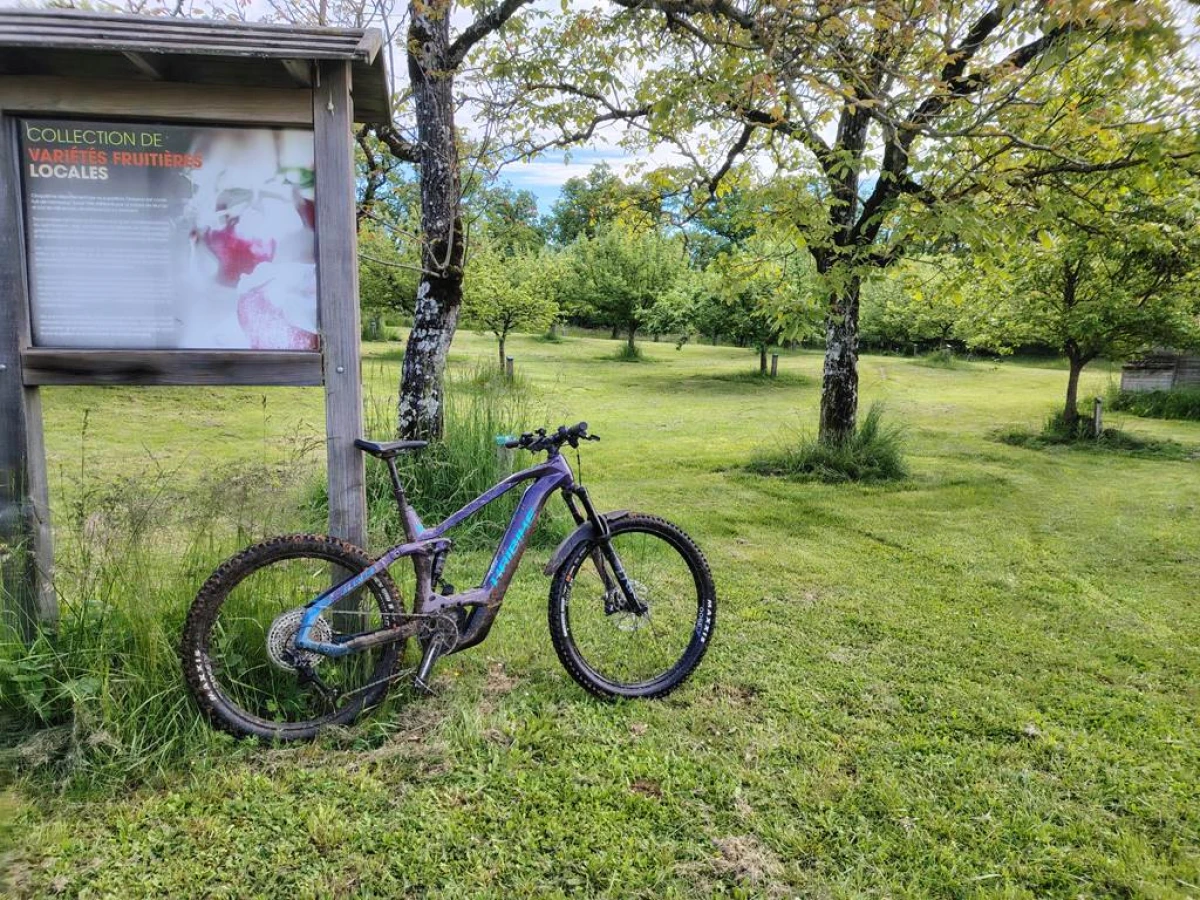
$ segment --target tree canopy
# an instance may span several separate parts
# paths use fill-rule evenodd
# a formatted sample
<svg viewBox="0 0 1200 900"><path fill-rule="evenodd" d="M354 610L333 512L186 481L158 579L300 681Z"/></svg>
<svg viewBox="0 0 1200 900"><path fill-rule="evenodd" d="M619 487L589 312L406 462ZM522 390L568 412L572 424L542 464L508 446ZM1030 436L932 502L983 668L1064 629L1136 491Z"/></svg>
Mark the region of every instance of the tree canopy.
<svg viewBox="0 0 1200 900"><path fill-rule="evenodd" d="M547 127L568 140L613 120L634 123L624 134L630 147L671 146L687 163L659 179L684 209L712 199L741 158L772 172L779 191L773 208L803 234L827 296L821 435L839 441L856 427L859 294L864 276L901 258L913 243L969 235L977 226L973 208L987 197L1067 171L1103 171L1143 164L1161 152L1162 135L1188 127L1184 112L1195 89L1167 2L1076 2L1065 4L979 0L932 3L814 1L766 6L747 0L613 0L608 6L580 8L529 35L529 50L495 63L512 82L504 103L531 148Z"/></svg>

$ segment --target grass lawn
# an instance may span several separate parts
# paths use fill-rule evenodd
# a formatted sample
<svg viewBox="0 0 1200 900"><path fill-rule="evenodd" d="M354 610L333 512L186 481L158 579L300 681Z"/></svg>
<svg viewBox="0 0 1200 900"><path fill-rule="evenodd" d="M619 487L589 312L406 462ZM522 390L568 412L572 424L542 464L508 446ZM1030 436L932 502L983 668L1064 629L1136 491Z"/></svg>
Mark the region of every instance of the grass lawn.
<svg viewBox="0 0 1200 900"><path fill-rule="evenodd" d="M591 699L561 671L546 632L545 549L531 550L488 643L442 662L433 699L396 698L358 730L312 746L269 749L232 743L199 724L179 682L167 690L170 706L191 729L187 750L148 770L136 762L151 746L97 747L111 762L60 781L17 771L0 797L0 840L8 839L8 890L15 897L514 897L1200 896L1200 463L1059 449L1035 451L997 443L993 430L1038 425L1062 401L1066 372L1044 363L964 363L950 370L874 355L861 360L863 400L881 399L909 432L911 480L882 488L767 480L738 469L754 450L815 425L820 355L784 354L779 384L743 377L758 364L750 350L644 343L644 363L607 362L616 343L585 337L554 344L518 336L509 350L534 388L535 425L587 420L604 441L584 448L583 477L600 507L643 509L676 521L695 536L710 559L720 595L715 643L693 680L665 701L606 705ZM161 655L165 672L188 592L247 529L236 510L253 485L236 473L320 466L321 398L315 389L47 389L47 437L63 553L72 559L71 509L98 484L168 472L179 491L161 502L175 511L201 493L221 512L228 541L188 550L189 571L150 570L133 592L141 618L164 623L144 651ZM364 373L383 413L399 367L395 345L370 345ZM1131 431L1200 446L1200 424L1108 417ZM463 332L451 360L458 371L492 358L492 343ZM468 553L446 573L460 587L480 576L486 560ZM1082 396L1103 393L1109 374L1085 373ZM179 514L157 511L167 546Z"/></svg>

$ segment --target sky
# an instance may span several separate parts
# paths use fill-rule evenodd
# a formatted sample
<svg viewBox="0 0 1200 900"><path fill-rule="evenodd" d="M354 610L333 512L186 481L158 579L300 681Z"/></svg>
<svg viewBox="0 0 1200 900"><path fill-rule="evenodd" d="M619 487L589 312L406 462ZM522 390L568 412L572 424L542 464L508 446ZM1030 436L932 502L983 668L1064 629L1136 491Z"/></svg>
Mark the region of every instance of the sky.
<svg viewBox="0 0 1200 900"><path fill-rule="evenodd" d="M563 185L569 178L585 176L592 167L605 162L619 175L639 161L618 147L612 146L576 150L570 153L552 153L544 155L536 161L510 164L501 171L498 181L508 183L517 189L530 191L538 201L539 210L543 213L549 212Z"/></svg>

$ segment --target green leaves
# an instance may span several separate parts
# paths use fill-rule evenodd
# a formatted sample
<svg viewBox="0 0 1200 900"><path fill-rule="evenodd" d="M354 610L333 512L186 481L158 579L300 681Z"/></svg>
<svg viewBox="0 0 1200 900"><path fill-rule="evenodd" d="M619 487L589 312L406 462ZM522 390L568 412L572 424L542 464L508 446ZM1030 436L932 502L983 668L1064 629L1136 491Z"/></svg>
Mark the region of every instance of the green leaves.
<svg viewBox="0 0 1200 900"><path fill-rule="evenodd" d="M468 324L493 333L501 342L514 330L540 330L549 326L560 312L554 288L558 273L555 260L547 253L532 251L505 253L492 244L476 244L468 262L464 287L463 313Z"/></svg>

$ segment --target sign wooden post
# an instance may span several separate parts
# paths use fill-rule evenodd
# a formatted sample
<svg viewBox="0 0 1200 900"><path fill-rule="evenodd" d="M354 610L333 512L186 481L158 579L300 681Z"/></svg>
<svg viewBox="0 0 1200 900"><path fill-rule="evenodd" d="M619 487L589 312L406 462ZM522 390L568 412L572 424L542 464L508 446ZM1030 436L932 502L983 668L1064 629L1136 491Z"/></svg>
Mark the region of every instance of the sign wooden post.
<svg viewBox="0 0 1200 900"><path fill-rule="evenodd" d="M361 451L354 447L354 440L364 436L361 377L354 172L352 138L351 72L346 62L319 63L313 93L313 113L317 183L316 221L318 238L319 309L324 342L323 370L326 402L327 460L330 532L359 546L366 545L366 509L364 463Z"/></svg>
<svg viewBox="0 0 1200 900"><path fill-rule="evenodd" d="M0 418L0 609L26 631L56 618L46 466L38 387L69 384L325 386L330 533L358 544L366 543L364 462L353 444L363 427L352 123L390 121L390 101L380 33L373 29L303 28L110 15L60 10L1 10L0 15ZM117 242L118 251L73 255L90 228ZM122 255L119 241L122 222L160 240L138 244L137 254Z"/></svg>
<svg viewBox="0 0 1200 900"><path fill-rule="evenodd" d="M0 281L12 302L0 303L0 586L10 622L28 638L39 621L54 621L58 614L52 583L52 543L39 388L23 384L20 349L28 343L29 326L18 188L11 178L0 178ZM0 172L16 170L14 122L6 118L0 108Z"/></svg>

